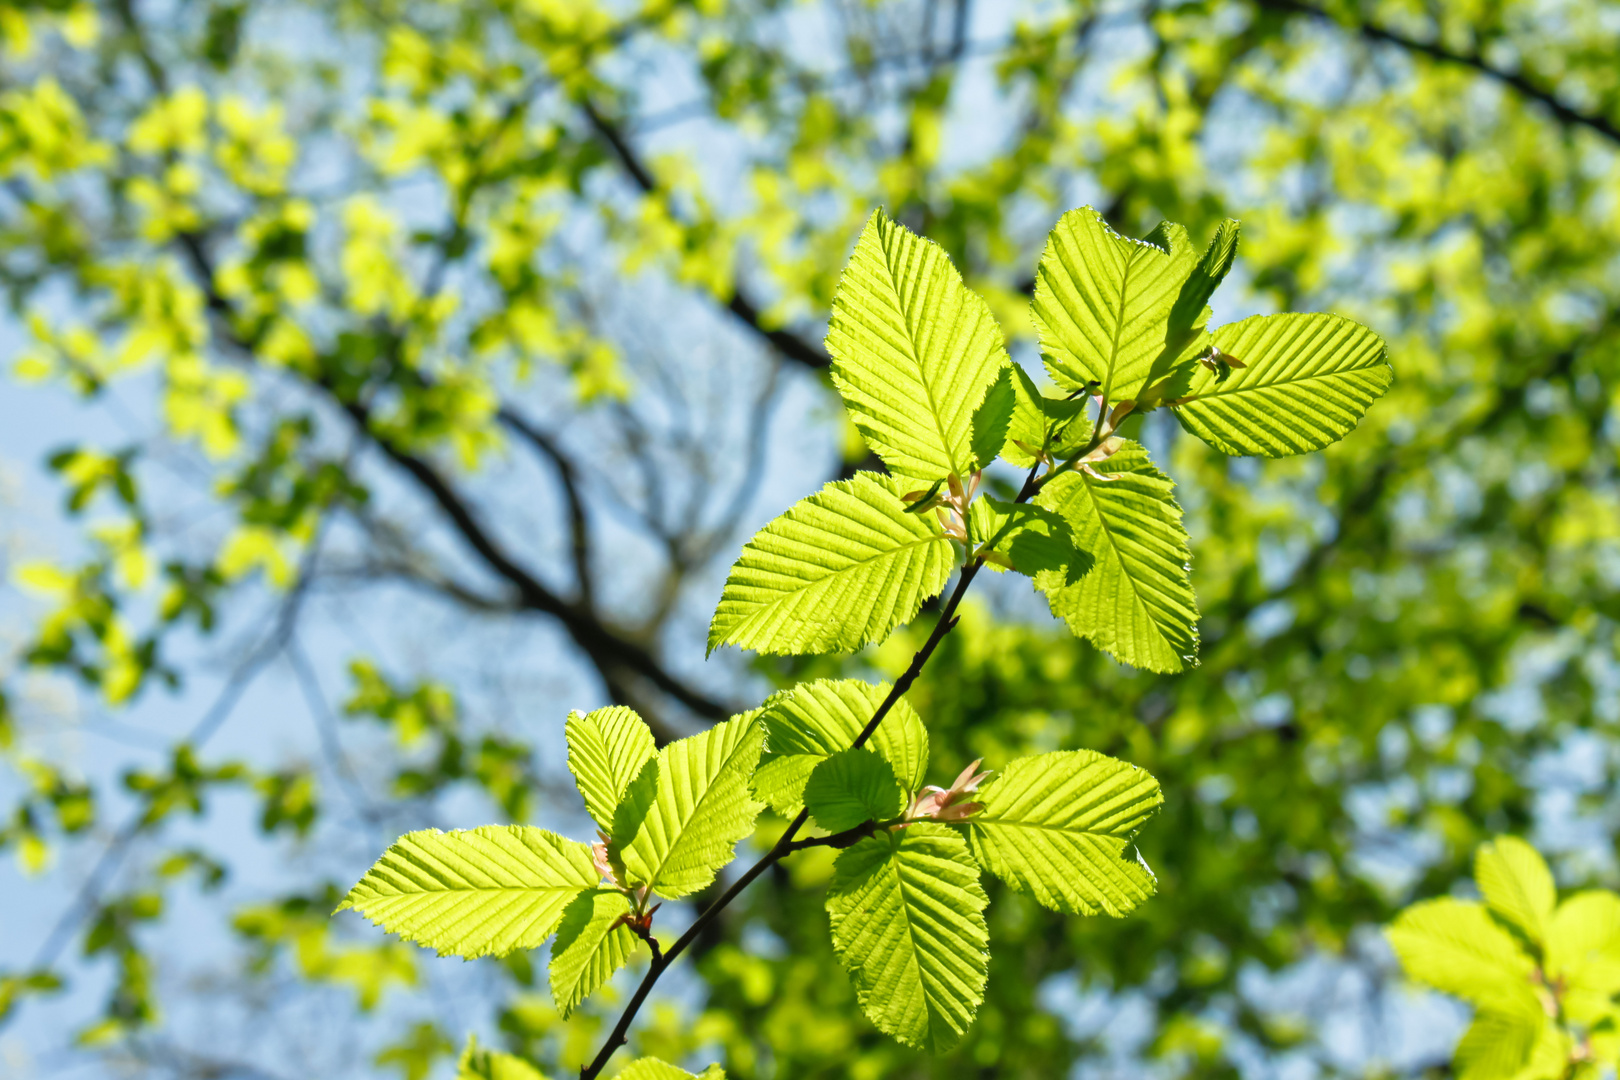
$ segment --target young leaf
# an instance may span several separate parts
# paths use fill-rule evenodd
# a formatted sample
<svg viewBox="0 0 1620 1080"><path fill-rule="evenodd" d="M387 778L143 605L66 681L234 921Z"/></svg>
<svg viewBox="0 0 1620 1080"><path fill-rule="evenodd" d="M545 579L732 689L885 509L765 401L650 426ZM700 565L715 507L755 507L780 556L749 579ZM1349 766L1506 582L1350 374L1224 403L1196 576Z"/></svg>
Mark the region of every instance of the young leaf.
<svg viewBox="0 0 1620 1080"><path fill-rule="evenodd" d="M1530 976L1536 965L1518 947L1513 938L1492 919L1483 905L1449 898L1424 901L1404 910L1385 933L1409 978L1466 1000L1483 1010L1506 1015L1543 1016L1542 1006L1531 990Z"/></svg>
<svg viewBox="0 0 1620 1080"><path fill-rule="evenodd" d="M868 821L883 821L897 817L904 805L904 795L888 761L864 748L840 751L828 757L814 768L804 788L803 801L818 825L830 833L840 832L857 827Z"/></svg>
<svg viewBox="0 0 1620 1080"><path fill-rule="evenodd" d="M733 858L735 843L750 832L761 806L749 797L748 781L758 761L764 741L764 728L750 715L742 715L699 734L670 744L659 751L655 784L634 784L614 818L612 850L624 864L630 886L650 884L659 895L675 900L710 885L719 869Z"/></svg>
<svg viewBox="0 0 1620 1080"><path fill-rule="evenodd" d="M456 1080L546 1080L544 1074L522 1058L498 1051L479 1049L476 1036L470 1036L459 1060Z"/></svg>
<svg viewBox="0 0 1620 1080"><path fill-rule="evenodd" d="M1170 479L1157 469L1140 445L1128 441L1098 468L1109 481L1079 470L1058 475L1037 495L1036 504L1063 515L1077 546L1092 557L1092 567L1073 585L1064 575L1048 571L1035 576L1035 585L1046 594L1053 613L1066 621L1072 631L1134 667L1159 672L1175 672L1196 660L1198 607L1189 576L1190 548Z"/></svg>
<svg viewBox="0 0 1620 1080"><path fill-rule="evenodd" d="M1239 222L1227 218L1219 227L1199 262L1183 285L1170 314L1169 321L1173 333L1179 330L1189 331L1206 323L1208 316L1207 304L1234 264L1239 237Z"/></svg>
<svg viewBox="0 0 1620 1080"><path fill-rule="evenodd" d="M974 459L972 415L1008 360L1001 332L985 300L966 287L943 249L892 221L878 209L869 220L840 279L833 302L826 345L832 360L831 374L854 422L870 446L895 475L928 481L970 471Z"/></svg>
<svg viewBox="0 0 1620 1080"><path fill-rule="evenodd" d="M1475 853L1475 879L1488 907L1509 924L1517 928L1536 946L1545 946L1556 903L1556 888L1546 864L1532 846L1517 837L1501 836L1480 846Z"/></svg>
<svg viewBox="0 0 1620 1080"><path fill-rule="evenodd" d="M996 379L987 390L981 402L972 415L971 427L972 431L971 446L976 468L987 468L1002 452L1007 440L1010 422L1017 404L1017 393L1015 386L1015 365L1008 363L1001 368Z"/></svg>
<svg viewBox="0 0 1620 1080"><path fill-rule="evenodd" d="M445 954L470 958L536 948L551 934L566 907L584 891L595 887L600 879L587 846L531 826L485 826L474 830L443 832L435 829L408 833L395 842L345 898L338 910L354 909L385 930Z"/></svg>
<svg viewBox="0 0 1620 1080"><path fill-rule="evenodd" d="M981 866L1052 910L1072 914L1124 916L1155 892L1157 882L1130 845L1131 838L1164 801L1157 781L1143 769L1087 749L1043 754L1014 760L974 797L983 807L968 819L968 839Z"/></svg>
<svg viewBox="0 0 1620 1080"><path fill-rule="evenodd" d="M834 950L853 980L862 1009L878 1028L906 1044L939 1053L952 1047L966 1030L982 1000L987 974L988 931L983 913L988 901L978 881L978 871L964 841L947 826L922 822L862 840L838 856L827 900Z"/></svg>
<svg viewBox="0 0 1620 1080"><path fill-rule="evenodd" d="M612 828L614 812L630 783L657 751L652 732L634 711L621 705L582 714L576 711L569 714L565 726L568 749L568 765L591 816L604 831Z"/></svg>
<svg viewBox="0 0 1620 1080"><path fill-rule="evenodd" d="M895 480L863 471L850 480L831 483L763 528L744 548L728 578L709 631L708 651L726 643L778 655L852 650L886 637L897 625L912 618L925 600L941 592L956 560L951 544L929 515L908 514Z"/></svg>
<svg viewBox="0 0 1620 1080"><path fill-rule="evenodd" d="M854 680L819 680L802 684L769 698L759 716L766 729L766 750L752 780L753 793L780 814L791 818L799 812L805 785L813 770L830 755L849 748L893 687L888 684L870 684ZM911 705L901 698L895 704L863 748L887 760L908 797L921 787L928 759L928 736L921 720Z"/></svg>
<svg viewBox="0 0 1620 1080"><path fill-rule="evenodd" d="M1045 397L1028 374L1020 366L1012 365L1014 406L1002 455L1008 461L1021 468L1029 468L1036 460L1033 452L1044 445L1049 429L1054 433L1049 449L1054 457L1064 456L1064 451L1079 447L1090 437L1091 423L1084 410L1090 399L1084 395L1071 399Z"/></svg>
<svg viewBox="0 0 1620 1080"><path fill-rule="evenodd" d="M558 926L549 968L549 979L554 1001L564 1019L588 996L606 982L627 960L638 940L633 932L618 920L633 911L629 897L617 889L593 889L579 895L566 909Z"/></svg>
<svg viewBox="0 0 1620 1080"><path fill-rule="evenodd" d="M1477 1015L1457 1045L1453 1065L1458 1080L1513 1080L1531 1060L1545 1029L1549 1027L1546 1018L1516 1014L1503 1015L1482 1012Z"/></svg>
<svg viewBox="0 0 1620 1080"><path fill-rule="evenodd" d="M626 1066L617 1076L617 1080L725 1080L725 1074L717 1064L709 1066L700 1074L693 1074L656 1058L649 1057L640 1059Z"/></svg>
<svg viewBox="0 0 1620 1080"><path fill-rule="evenodd" d="M1220 353L1244 364L1222 375L1199 366L1183 396L1193 398L1175 408L1182 427L1226 454L1280 457L1321 449L1345 436L1394 380L1381 337L1350 319L1332 314L1285 314L1253 317L1216 329L1212 342Z"/></svg>
<svg viewBox="0 0 1620 1080"><path fill-rule="evenodd" d="M1054 574L1068 584L1078 581L1092 563L1090 556L1076 547L1067 525L1061 516L1040 506L1012 503L986 496L971 503L972 538L976 544L990 546L985 565L998 572L1010 568L1031 577L1044 573Z"/></svg>
<svg viewBox="0 0 1620 1080"><path fill-rule="evenodd" d="M1074 390L1093 384L1110 403L1134 398L1144 385L1155 361L1170 343L1169 314L1199 258L1189 245L1177 244L1171 252L1154 244L1118 236L1090 206L1065 213L1051 233L1038 267L1032 312L1048 372L1059 385Z"/></svg>
<svg viewBox="0 0 1620 1080"><path fill-rule="evenodd" d="M1575 1022L1591 1025L1613 1008L1613 996L1620 992L1620 897L1611 892L1594 890L1576 894L1559 905L1551 921L1546 950L1548 977L1565 985L1563 1008Z"/></svg>

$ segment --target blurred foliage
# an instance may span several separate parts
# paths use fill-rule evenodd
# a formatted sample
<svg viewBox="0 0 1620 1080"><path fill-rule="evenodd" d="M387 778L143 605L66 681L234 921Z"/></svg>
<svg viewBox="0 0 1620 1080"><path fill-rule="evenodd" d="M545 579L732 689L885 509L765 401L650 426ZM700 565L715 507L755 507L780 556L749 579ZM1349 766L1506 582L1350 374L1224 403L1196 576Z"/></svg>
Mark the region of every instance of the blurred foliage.
<svg viewBox="0 0 1620 1080"><path fill-rule="evenodd" d="M316 584L410 585L473 620L538 617L603 689L676 734L758 700L717 664L693 679L701 635L679 617L685 597L706 613L755 502L678 513L706 443L675 438L645 418L688 389L678 353L726 357L725 414L768 425L770 410L734 373L765 370L821 388L820 322L859 224L876 204L945 245L1030 359L1025 275L1056 213L1088 201L1130 235L1177 219L1202 243L1226 215L1245 222L1237 274L1256 310L1332 308L1387 337L1398 381L1353 439L1309 459L1234 462L1161 429L1195 543L1204 663L1173 678L1126 670L1042 623L975 607L913 690L944 782L971 758L1090 746L1153 771L1168 801L1141 841L1161 894L1128 921L1059 919L995 887L991 995L963 1046L938 1061L894 1047L865 1024L827 945L814 857L766 879L698 951L699 993L653 1010L636 1049L674 1062L717 1047L731 1077L1059 1077L1077 1062L1206 1078L1303 1058L1323 1074L1387 1074L1394 1043L1373 1035L1348 1059L1322 1037L1332 1003L1257 995L1255 979L1331 959L1383 989L1396 974L1375 934L1407 901L1452 890L1486 837L1538 831L1566 888L1620 882L1613 847L1568 838L1613 835L1620 516L1614 412L1620 387L1620 9L1606 0L1262 0L997 6L961 0L859 2L505 0L269 3L0 1L0 284L26 343L9 361L7 395L65 393L95 406L129 388L145 435L96 426L50 456L78 542L7 568L38 616L6 668L0 743L10 767L0 841L30 873L74 874L60 925L0 978L0 1018L105 967L107 990L75 999L82 1042L149 1075L221 1075L210 1054L166 1054L154 935L177 896L242 937L248 977L336 984L363 1009L416 985L415 950L353 938L323 877L236 909L198 891L230 878L237 852L202 850L183 824L228 796L257 799L256 822L305 853L339 816L418 828L444 795L475 791L513 818L578 809L549 794L559 767L453 700L470 689L354 656L353 723L327 725L320 761L224 762L205 745L271 658L308 673L299 620ZM210 714L121 785L93 783L46 745L59 722L40 680L76 684L89 710L121 709L197 683L194 642L231 628L238 662ZM488 964L504 1045L564 1072L595 1046L594 1013L560 1026L524 959ZM410 1077L449 1069L463 1034L383 1011L375 1065ZM1152 1023L1140 1046L1046 1005L1056 986L1145 1006ZM544 522L491 499L491 473L521 454ZM844 668L894 672L927 620ZM627 305L678 328L661 352L625 332ZM651 556L625 556L602 533L622 503ZM375 721L392 733L355 771L337 748ZM828 425L828 472L865 454L852 430ZM574 704L539 697L517 720L549 731ZM650 565L653 582L628 601L606 584ZM1584 778L1549 796L1550 766L1576 758ZM760 667L786 681L836 665Z"/></svg>

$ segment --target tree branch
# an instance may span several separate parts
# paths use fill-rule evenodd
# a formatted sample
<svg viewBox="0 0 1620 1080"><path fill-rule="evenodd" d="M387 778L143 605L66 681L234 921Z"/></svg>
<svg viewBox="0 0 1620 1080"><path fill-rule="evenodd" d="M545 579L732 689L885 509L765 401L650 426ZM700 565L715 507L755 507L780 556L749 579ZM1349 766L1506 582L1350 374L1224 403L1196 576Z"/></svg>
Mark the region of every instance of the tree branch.
<svg viewBox="0 0 1620 1080"><path fill-rule="evenodd" d="M820 345L784 329L764 326L759 306L746 294L740 281L734 281L731 298L727 307L741 322L774 348L785 358L816 370L828 368L830 359ZM656 180L619 128L600 113L590 99L581 99L580 106L592 129L614 154L630 178L643 193L651 193L657 190Z"/></svg>
<svg viewBox="0 0 1620 1080"><path fill-rule="evenodd" d="M1255 0L1261 9L1309 16L1328 22L1373 41L1390 43L1443 62L1469 67L1515 90L1525 98L1539 103L1565 125L1585 127L1620 145L1620 126L1606 116L1582 111L1562 100L1554 89L1539 84L1522 73L1507 71L1492 65L1476 49L1466 52L1454 51L1436 42L1423 41L1383 25L1365 21L1347 23L1331 12L1300 0Z"/></svg>

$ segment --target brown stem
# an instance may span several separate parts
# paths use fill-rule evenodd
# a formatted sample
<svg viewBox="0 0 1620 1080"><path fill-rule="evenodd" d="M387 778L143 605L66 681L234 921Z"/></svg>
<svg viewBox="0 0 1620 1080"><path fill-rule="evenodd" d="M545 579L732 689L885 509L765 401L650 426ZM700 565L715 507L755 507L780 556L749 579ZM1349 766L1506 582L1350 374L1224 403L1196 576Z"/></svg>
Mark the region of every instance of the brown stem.
<svg viewBox="0 0 1620 1080"><path fill-rule="evenodd" d="M846 832L807 841L794 840L809 818L808 810L801 810L770 850L700 914L669 950L655 959L594 1060L580 1071L580 1080L596 1080L615 1051L626 1043L628 1029L660 976L676 960L739 894L768 868L795 851L814 846L846 846L877 830L878 822L868 822ZM983 557L975 557L964 566L956 585L927 639L851 745L852 749L864 746L896 703L908 691L944 637L956 626L958 607L983 564ZM1031 469L1015 502L1026 502L1040 489L1036 479L1037 466Z"/></svg>

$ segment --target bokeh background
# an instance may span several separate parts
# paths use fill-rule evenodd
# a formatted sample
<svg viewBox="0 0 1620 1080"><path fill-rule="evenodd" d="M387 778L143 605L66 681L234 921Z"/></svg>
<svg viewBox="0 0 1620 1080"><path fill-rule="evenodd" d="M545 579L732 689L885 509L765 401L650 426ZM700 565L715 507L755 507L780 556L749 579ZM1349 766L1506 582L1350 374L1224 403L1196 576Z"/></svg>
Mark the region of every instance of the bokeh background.
<svg viewBox="0 0 1620 1080"><path fill-rule="evenodd" d="M821 850L765 877L668 980L635 1037L641 1050L750 1078L1405 1077L1444 1075L1465 1014L1403 984L1379 929L1411 899L1464 890L1474 845L1504 830L1531 838L1566 887L1616 884L1620 580L1620 7L1606 0L703 0L5 1L0 13L0 747L0 1073L8 1077L447 1077L469 1032L566 1075L593 1049L614 1001L558 1024L536 959L444 961L330 909L392 838L409 829L526 820L585 837L591 829L564 770L562 724L568 709L632 703L665 739L698 730L796 677L895 675L933 618L860 655L782 663L702 647L726 568L753 529L826 481L872 463L836 404L820 339L837 272L875 205L939 241L997 310L1018 361L1037 373L1026 298L1044 235L1063 210L1090 203L1128 235L1179 220L1201 245L1225 215L1244 222L1237 269L1215 302L1217 321L1272 310L1338 310L1388 338L1396 385L1346 441L1306 460L1225 460L1155 414L1140 434L1175 476L1194 542L1203 665L1174 677L1134 672L1069 638L1022 579L982 588L913 694L933 738L940 783L972 758L1091 746L1148 768L1167 802L1139 839L1161 894L1127 920L1060 918L990 882L993 958L987 1001L961 1048L939 1060L894 1046L863 1021L827 943Z"/></svg>

